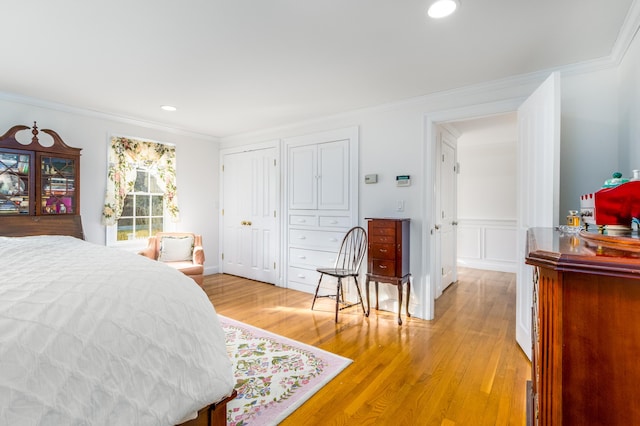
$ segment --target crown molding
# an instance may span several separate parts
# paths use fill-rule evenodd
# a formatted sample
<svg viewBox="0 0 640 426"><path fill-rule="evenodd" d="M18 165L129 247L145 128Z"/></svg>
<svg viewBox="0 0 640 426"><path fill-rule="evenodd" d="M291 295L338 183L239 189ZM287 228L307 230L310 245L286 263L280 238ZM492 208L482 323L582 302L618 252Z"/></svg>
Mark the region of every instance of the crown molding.
<svg viewBox="0 0 640 426"><path fill-rule="evenodd" d="M214 136L204 134L183 129L169 126L165 124L124 116L116 114L81 108L21 95L4 92L0 92L0 100L6 101L68 113L94 118L107 120L165 132L215 142L219 142L219 138Z"/></svg>

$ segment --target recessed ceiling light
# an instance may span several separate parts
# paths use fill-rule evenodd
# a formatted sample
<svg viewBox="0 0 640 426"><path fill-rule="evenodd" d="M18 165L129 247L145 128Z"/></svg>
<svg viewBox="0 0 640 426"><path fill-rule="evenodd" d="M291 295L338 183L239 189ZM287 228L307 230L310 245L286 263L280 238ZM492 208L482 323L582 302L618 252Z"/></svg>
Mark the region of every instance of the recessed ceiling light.
<svg viewBox="0 0 640 426"><path fill-rule="evenodd" d="M434 18L442 18L451 15L457 8L460 4L458 0L437 0L430 5L427 13L429 17Z"/></svg>
<svg viewBox="0 0 640 426"><path fill-rule="evenodd" d="M169 105L165 105L161 106L161 109L165 111L176 111L177 109L176 107Z"/></svg>

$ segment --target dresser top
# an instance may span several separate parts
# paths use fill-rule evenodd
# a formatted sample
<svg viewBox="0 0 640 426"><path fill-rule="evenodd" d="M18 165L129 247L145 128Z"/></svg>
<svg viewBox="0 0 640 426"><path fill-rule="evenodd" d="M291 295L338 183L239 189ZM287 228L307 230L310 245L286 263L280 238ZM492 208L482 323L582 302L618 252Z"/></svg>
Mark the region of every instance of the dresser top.
<svg viewBox="0 0 640 426"><path fill-rule="evenodd" d="M567 234L553 228L530 228L527 233L526 264L545 267L561 271L570 271L597 274L612 274L640 279L640 238L608 236L592 232L582 231L578 234Z"/></svg>
<svg viewBox="0 0 640 426"><path fill-rule="evenodd" d="M380 220L399 221L410 221L410 218L398 218L390 217L374 218L368 217L370 218L365 218L365 220Z"/></svg>

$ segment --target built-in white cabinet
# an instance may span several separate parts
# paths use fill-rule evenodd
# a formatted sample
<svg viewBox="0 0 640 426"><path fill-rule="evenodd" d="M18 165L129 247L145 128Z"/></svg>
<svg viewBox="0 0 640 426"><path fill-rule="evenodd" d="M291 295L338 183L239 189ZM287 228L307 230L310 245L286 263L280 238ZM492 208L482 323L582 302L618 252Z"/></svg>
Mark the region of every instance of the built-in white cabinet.
<svg viewBox="0 0 640 426"><path fill-rule="evenodd" d="M315 290L319 277L316 271L318 267L333 266L343 238L347 231L358 223L357 196L358 162L357 158L358 150L357 128L350 128L286 139L284 143L287 154L286 176L285 181L287 214L286 239L286 277L287 287L311 293Z"/></svg>
<svg viewBox="0 0 640 426"><path fill-rule="evenodd" d="M289 180L289 208L294 210L298 209L311 210L349 210L349 145L350 141L347 139L336 141L292 147L289 150L289 162L290 176L294 178Z"/></svg>

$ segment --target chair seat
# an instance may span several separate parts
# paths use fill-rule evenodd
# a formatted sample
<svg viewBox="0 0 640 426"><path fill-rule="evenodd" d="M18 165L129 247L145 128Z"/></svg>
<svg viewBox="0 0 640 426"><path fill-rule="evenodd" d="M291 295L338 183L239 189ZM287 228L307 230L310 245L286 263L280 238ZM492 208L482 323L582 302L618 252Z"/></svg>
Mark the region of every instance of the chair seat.
<svg viewBox="0 0 640 426"><path fill-rule="evenodd" d="M204 269L202 265L195 264L190 261L175 261L171 262L162 262L174 268L187 275L198 275L203 274Z"/></svg>
<svg viewBox="0 0 640 426"><path fill-rule="evenodd" d="M354 277L358 275L358 272L351 269L331 268L319 268L318 267L317 272L324 274L325 274L336 277L345 277L354 276Z"/></svg>

